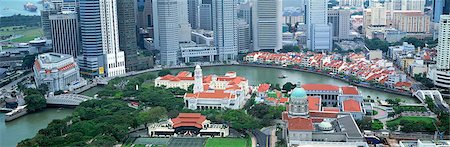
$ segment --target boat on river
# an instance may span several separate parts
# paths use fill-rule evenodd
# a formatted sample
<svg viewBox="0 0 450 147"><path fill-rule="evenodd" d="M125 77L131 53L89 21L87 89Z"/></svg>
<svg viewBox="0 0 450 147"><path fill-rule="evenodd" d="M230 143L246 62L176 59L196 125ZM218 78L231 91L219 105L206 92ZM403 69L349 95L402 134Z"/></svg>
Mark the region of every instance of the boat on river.
<svg viewBox="0 0 450 147"><path fill-rule="evenodd" d="M8 122L18 118L27 114L27 111L26 106L28 105L23 105L25 106L19 106L10 112L6 113L5 116L5 122Z"/></svg>
<svg viewBox="0 0 450 147"><path fill-rule="evenodd" d="M37 8L37 6L30 2L26 3L24 6L24 10L31 12L36 12Z"/></svg>
<svg viewBox="0 0 450 147"><path fill-rule="evenodd" d="M288 76L281 74L283 75L280 75L277 77L282 79L287 77Z"/></svg>

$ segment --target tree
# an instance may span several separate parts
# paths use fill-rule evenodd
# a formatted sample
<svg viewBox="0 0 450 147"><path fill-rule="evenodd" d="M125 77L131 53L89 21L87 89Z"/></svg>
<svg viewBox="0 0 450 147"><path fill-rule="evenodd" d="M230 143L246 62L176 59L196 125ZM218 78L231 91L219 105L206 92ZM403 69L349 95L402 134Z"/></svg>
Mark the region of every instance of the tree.
<svg viewBox="0 0 450 147"><path fill-rule="evenodd" d="M192 93L193 93L193 90L194 84L192 84L188 86L187 92ZM206 90L208 89L203 89Z"/></svg>
<svg viewBox="0 0 450 147"><path fill-rule="evenodd" d="M285 90L286 90L286 92L290 91L296 87L297 86L291 83L292 82L288 82L284 84L282 89Z"/></svg>
<svg viewBox="0 0 450 147"><path fill-rule="evenodd" d="M254 98L250 98L252 99L247 100L243 108L245 110L249 110L255 103L255 99Z"/></svg>
<svg viewBox="0 0 450 147"><path fill-rule="evenodd" d="M45 108L46 108L46 98L45 100L44 96L36 94L32 94L34 95L29 95L25 97L25 101L27 105L27 107L26 107L28 112L34 112L42 110Z"/></svg>
<svg viewBox="0 0 450 147"><path fill-rule="evenodd" d="M36 59L37 54L32 54L24 56L22 60L23 60L22 67L27 68L25 69L29 69L32 68L34 64L33 64L35 61L35 57Z"/></svg>
<svg viewBox="0 0 450 147"><path fill-rule="evenodd" d="M395 106L399 106L399 103L403 101L399 98L394 98L396 99L386 99L386 103L387 102L392 105Z"/></svg>
<svg viewBox="0 0 450 147"><path fill-rule="evenodd" d="M158 72L158 76L161 76L159 77L171 74L170 70L168 69L162 69L162 70Z"/></svg>
<svg viewBox="0 0 450 147"><path fill-rule="evenodd" d="M144 124L146 127L148 123L153 123L157 122L162 119L165 118L167 118L167 111L165 108L161 107L155 107L148 110L145 110L138 113L138 119L137 119L139 124Z"/></svg>
<svg viewBox="0 0 450 147"><path fill-rule="evenodd" d="M387 52L389 47L389 43L386 41L382 40L378 38L373 38L375 39L365 39L365 43L368 49L369 48L370 50L374 50L379 49L383 51L383 52Z"/></svg>
<svg viewBox="0 0 450 147"><path fill-rule="evenodd" d="M278 51L282 53L293 52L300 52L300 50L298 46L288 45L284 45L282 49L281 49Z"/></svg>

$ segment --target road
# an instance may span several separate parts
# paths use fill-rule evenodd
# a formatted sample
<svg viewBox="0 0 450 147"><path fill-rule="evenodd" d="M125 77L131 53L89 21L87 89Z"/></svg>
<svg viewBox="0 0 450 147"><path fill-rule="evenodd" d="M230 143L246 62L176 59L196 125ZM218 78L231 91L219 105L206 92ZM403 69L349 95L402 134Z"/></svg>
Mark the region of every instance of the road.
<svg viewBox="0 0 450 147"><path fill-rule="evenodd" d="M11 90L13 86L17 85L18 83L19 82L26 78L30 77L34 74L32 73L30 73L26 75L21 77L16 80L15 80L8 84L0 88L0 89L4 89Z"/></svg>
<svg viewBox="0 0 450 147"><path fill-rule="evenodd" d="M261 133L262 132L266 135L267 135L270 140L269 143L270 145L268 146L273 147L277 146L276 145L277 140L276 131L276 126L269 126L271 127L266 127L261 129Z"/></svg>
<svg viewBox="0 0 450 147"><path fill-rule="evenodd" d="M269 141L269 136L268 136L259 130L252 130L252 133L255 137L257 142L257 146L260 147L269 147L270 139Z"/></svg>

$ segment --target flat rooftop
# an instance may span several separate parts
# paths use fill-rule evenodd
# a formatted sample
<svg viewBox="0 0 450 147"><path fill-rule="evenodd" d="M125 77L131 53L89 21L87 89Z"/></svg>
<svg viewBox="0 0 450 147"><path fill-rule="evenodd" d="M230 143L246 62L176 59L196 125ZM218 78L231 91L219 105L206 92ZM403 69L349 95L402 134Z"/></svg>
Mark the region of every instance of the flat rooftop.
<svg viewBox="0 0 450 147"><path fill-rule="evenodd" d="M69 55L56 53L43 53L45 54L40 54L38 57L39 60L44 64L46 64L57 63L70 58L73 56Z"/></svg>

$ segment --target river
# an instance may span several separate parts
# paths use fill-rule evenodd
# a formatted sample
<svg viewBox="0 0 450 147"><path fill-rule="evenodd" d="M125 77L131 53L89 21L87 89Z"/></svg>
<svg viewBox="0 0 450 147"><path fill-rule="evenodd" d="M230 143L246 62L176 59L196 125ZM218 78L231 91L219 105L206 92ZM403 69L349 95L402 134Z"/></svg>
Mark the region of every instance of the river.
<svg viewBox="0 0 450 147"><path fill-rule="evenodd" d="M0 17L7 16L16 15L14 14L29 15L40 15L40 9L41 11L43 7L42 4L38 4L38 2L41 0L0 0ZM36 12L31 12L24 10L24 9L23 5L27 3L30 2L37 6L38 8Z"/></svg>
<svg viewBox="0 0 450 147"><path fill-rule="evenodd" d="M303 72L269 68L256 67L234 66L218 66L214 67L203 67L203 75L213 74L222 75L229 71L236 71L239 76L242 76L248 79L251 85L257 85L261 83L266 82L283 85L284 83L289 82L295 83L299 82L303 84L310 83L314 83L331 84L340 86L349 85L348 83L335 79L326 76ZM5 124L3 114L0 114L0 147L9 147L14 145L24 139L33 137L37 132L38 130L46 127L48 123L55 119L61 119L71 114L74 109L47 109L39 113L29 114L11 122ZM406 102L419 102L415 98L386 93L364 88L359 88L365 98L368 94L373 98L379 97L380 99L393 98L400 98ZM92 95L103 88L95 87L84 93L87 95ZM287 78L281 79L276 77L283 74L287 76ZM176 70L172 70L172 74L182 70L182 69L178 69ZM185 70L193 71L193 67L192 69L183 69Z"/></svg>
<svg viewBox="0 0 450 147"><path fill-rule="evenodd" d="M64 109L49 108L37 113L28 114L13 121L5 123L4 118L4 113L0 113L0 147L11 147L16 146L17 143L25 139L34 137L40 129L47 127L48 123L55 119L60 119L64 118L72 113L73 109L64 108Z"/></svg>

